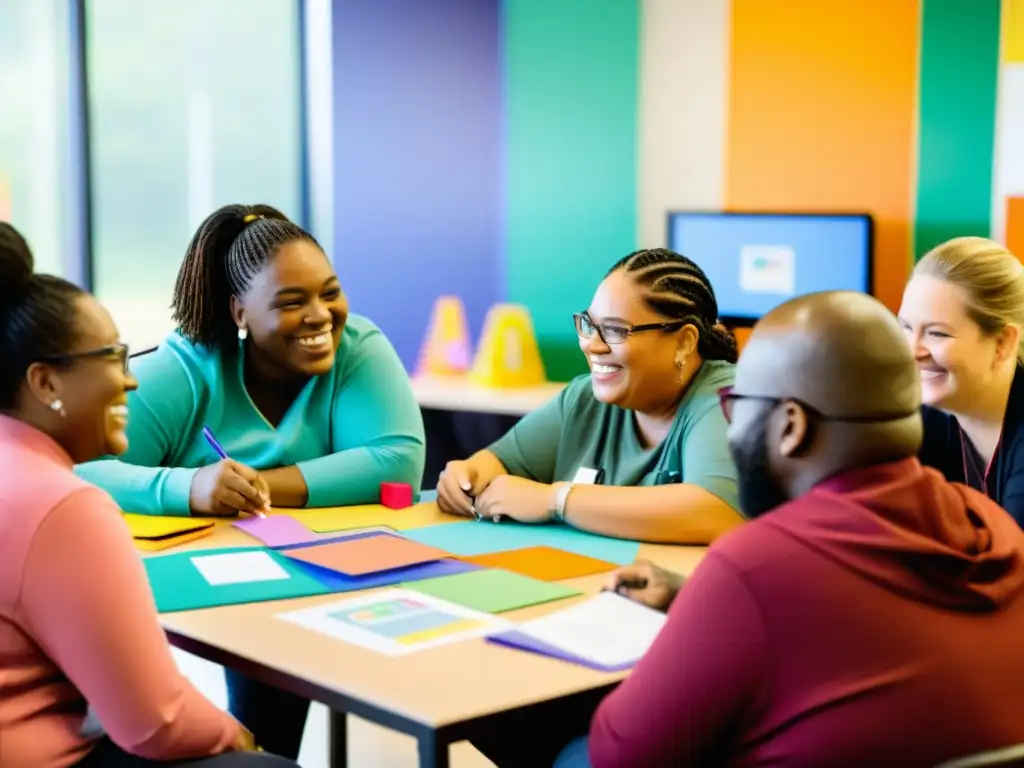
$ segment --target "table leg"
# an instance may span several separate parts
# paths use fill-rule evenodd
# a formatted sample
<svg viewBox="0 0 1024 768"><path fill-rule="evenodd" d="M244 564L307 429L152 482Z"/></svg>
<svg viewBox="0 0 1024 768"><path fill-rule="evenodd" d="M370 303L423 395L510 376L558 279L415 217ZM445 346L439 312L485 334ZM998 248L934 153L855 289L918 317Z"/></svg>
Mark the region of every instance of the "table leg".
<svg viewBox="0 0 1024 768"><path fill-rule="evenodd" d="M329 768L347 768L347 724L346 713L331 710L329 714Z"/></svg>
<svg viewBox="0 0 1024 768"><path fill-rule="evenodd" d="M449 743L439 741L433 732L428 735L420 736L418 743L420 768L449 768Z"/></svg>

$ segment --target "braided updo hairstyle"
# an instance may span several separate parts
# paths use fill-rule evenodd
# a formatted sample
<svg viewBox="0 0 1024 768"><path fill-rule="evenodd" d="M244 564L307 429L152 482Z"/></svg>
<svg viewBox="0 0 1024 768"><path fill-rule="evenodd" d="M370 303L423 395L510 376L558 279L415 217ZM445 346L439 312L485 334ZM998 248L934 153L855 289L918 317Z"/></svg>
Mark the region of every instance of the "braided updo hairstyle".
<svg viewBox="0 0 1024 768"><path fill-rule="evenodd" d="M738 359L737 343L731 332L718 322L718 305L713 289L703 271L689 258L667 249L659 248L635 251L622 258L609 270L608 275L623 268L641 286L645 288L644 302L654 311L666 317L691 323L698 329L698 351L702 358L709 360L722 360L733 363Z"/></svg>
<svg viewBox="0 0 1024 768"><path fill-rule="evenodd" d="M73 349L78 328L76 299L84 294L83 290L68 281L49 275L33 274L34 261L30 248L20 233L10 224L0 222L0 360L0 411L10 411L16 408L19 393L29 367L37 361L66 354Z"/></svg>
<svg viewBox="0 0 1024 768"><path fill-rule="evenodd" d="M213 213L201 224L190 243L176 280L172 303L173 317L182 335L191 341L209 348L226 347L236 343L237 328L231 314L230 301L232 295L241 296L248 288L252 280L273 257L279 248L291 242L305 240L319 246L314 237L270 205L225 205Z"/></svg>

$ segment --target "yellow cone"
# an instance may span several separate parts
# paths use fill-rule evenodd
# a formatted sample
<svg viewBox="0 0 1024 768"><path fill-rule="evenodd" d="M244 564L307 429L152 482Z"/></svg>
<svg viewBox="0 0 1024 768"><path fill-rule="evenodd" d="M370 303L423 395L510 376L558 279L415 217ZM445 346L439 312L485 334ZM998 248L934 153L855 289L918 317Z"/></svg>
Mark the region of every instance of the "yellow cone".
<svg viewBox="0 0 1024 768"><path fill-rule="evenodd" d="M440 296L435 302L428 331L421 348L415 375L425 375L448 376L465 374L469 367L471 354L468 329L463 302L457 296Z"/></svg>
<svg viewBox="0 0 1024 768"><path fill-rule="evenodd" d="M472 382L481 386L500 388L528 387L545 383L546 377L529 313L525 306L513 304L498 304L491 307L486 318L483 334L469 377Z"/></svg>

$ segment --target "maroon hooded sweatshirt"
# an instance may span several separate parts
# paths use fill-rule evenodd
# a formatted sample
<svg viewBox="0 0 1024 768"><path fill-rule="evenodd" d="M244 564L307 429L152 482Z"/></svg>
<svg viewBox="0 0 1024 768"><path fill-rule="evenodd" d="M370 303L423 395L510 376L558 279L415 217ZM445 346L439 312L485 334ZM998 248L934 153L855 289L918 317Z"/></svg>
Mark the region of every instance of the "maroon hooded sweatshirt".
<svg viewBox="0 0 1024 768"><path fill-rule="evenodd" d="M592 722L589 749L593 768L628 766L932 766L951 759L1024 741L1024 533L1011 517L987 498L910 459L846 473L718 540L671 605L666 626L634 671L600 706Z"/></svg>

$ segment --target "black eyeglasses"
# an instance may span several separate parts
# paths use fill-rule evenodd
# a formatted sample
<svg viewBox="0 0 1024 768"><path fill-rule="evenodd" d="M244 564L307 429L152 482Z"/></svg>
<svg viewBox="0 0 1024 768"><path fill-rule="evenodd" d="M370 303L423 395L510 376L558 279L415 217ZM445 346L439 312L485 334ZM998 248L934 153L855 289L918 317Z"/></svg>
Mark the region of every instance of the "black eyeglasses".
<svg viewBox="0 0 1024 768"><path fill-rule="evenodd" d="M596 331L604 343L611 345L625 342L630 335L646 331L663 330L675 330L685 325L687 321L683 320L663 323L624 326L616 324L595 324L587 313L577 313L573 315L577 334L581 339L591 339Z"/></svg>
<svg viewBox="0 0 1024 768"><path fill-rule="evenodd" d="M69 364L79 359L106 358L118 361L127 374L129 367L129 348L127 344L117 344L81 352L50 356L40 358L38 362L45 362L57 364Z"/></svg>
<svg viewBox="0 0 1024 768"><path fill-rule="evenodd" d="M838 415L826 414L804 402L796 398L741 394L734 391L732 385L717 390L723 415L727 424L732 424L732 411L734 403L739 400L759 400L777 405L784 402L791 402L797 404L813 417L822 421L831 421L847 423L878 423L903 419L914 415L917 411L893 413L857 415Z"/></svg>

